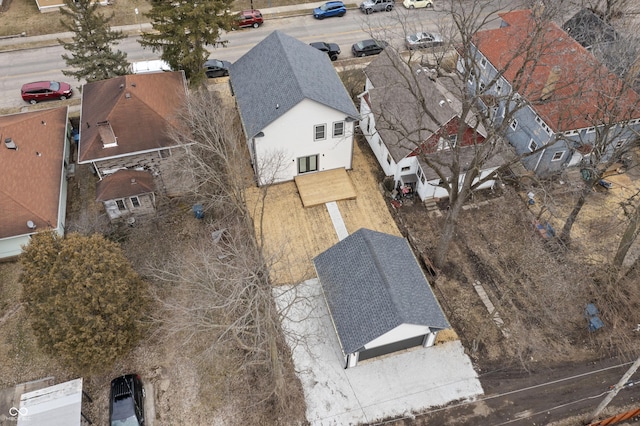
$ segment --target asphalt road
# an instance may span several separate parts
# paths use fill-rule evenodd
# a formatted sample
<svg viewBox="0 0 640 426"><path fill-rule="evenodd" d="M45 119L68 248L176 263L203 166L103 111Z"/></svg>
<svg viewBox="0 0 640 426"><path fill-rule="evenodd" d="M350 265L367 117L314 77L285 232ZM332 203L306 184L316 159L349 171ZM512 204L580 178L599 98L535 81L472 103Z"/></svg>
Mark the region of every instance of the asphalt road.
<svg viewBox="0 0 640 426"><path fill-rule="evenodd" d="M570 364L544 370L527 372L523 370L501 369L480 373L480 378L485 394L478 401L455 404L446 408L436 409L416 417L416 424L499 426L506 425L522 426L529 425L545 425L568 418L590 414L605 397L611 386L617 383L633 362L617 359L608 359L595 362ZM616 412L615 407L640 407L640 386L636 385L621 390L608 407ZM636 373L631 380L640 380L640 374ZM629 420L625 425L638 424Z"/></svg>
<svg viewBox="0 0 640 426"><path fill-rule="evenodd" d="M315 41L325 41L337 43L341 46L342 53L339 58L352 58L351 45L357 41L375 36L390 41L393 45L402 46L405 34L425 30L446 33L451 20L447 13L442 11L427 9L409 11L400 6L389 13L384 12L365 15L358 10L350 10L343 18L331 18L320 21L309 15L266 20L264 25L257 29L246 29L223 34L222 39L228 41L227 47L210 49L212 58L235 61L274 30L280 30L307 43ZM60 45L26 49L0 53L0 109L25 105L20 96L20 87L26 82L42 80L56 80L67 81L74 87L79 87L81 83L63 75L61 70L65 68L65 64L61 56L65 51ZM160 55L144 49L137 42L138 36L131 36L121 42L116 48L127 52L129 62L153 59L157 59Z"/></svg>

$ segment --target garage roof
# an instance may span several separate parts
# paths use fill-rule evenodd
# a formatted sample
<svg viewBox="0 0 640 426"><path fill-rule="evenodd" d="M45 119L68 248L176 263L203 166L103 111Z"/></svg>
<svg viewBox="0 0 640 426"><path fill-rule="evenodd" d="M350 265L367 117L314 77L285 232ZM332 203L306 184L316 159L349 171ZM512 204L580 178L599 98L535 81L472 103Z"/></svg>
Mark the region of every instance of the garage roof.
<svg viewBox="0 0 640 426"><path fill-rule="evenodd" d="M342 346L343 352L347 354L356 352L368 343L403 324L423 325L438 330L450 327L407 241L403 238L362 228L319 255L314 260L315 267Z"/></svg>

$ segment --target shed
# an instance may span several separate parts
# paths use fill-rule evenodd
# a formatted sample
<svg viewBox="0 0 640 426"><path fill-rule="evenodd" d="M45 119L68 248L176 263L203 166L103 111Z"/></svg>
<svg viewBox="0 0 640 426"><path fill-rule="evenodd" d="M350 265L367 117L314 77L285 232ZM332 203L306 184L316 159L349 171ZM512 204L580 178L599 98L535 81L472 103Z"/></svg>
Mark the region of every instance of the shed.
<svg viewBox="0 0 640 426"><path fill-rule="evenodd" d="M83 380L80 378L52 386L22 394L18 414L17 426L47 425L48 426L80 426L82 423L82 386Z"/></svg>
<svg viewBox="0 0 640 426"><path fill-rule="evenodd" d="M406 239L362 228L319 255L314 260L315 268L321 284L326 302L345 358L345 368L354 367L360 361L377 357L417 346L432 346L435 342L437 332L450 326Z"/></svg>

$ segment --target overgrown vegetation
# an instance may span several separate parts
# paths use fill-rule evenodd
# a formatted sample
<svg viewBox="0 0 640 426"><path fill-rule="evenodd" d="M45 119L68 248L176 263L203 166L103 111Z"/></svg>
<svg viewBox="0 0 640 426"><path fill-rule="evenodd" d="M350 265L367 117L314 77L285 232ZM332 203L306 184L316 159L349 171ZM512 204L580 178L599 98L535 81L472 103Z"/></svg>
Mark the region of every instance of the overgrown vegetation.
<svg viewBox="0 0 640 426"><path fill-rule="evenodd" d="M20 279L22 286L22 302L39 345L43 350L79 373L101 371L125 355L137 342L140 336L139 320L144 314L146 285L133 270L118 245L107 240L100 235L85 236L72 233L63 238L52 232L42 232L33 236L21 257L22 272Z"/></svg>

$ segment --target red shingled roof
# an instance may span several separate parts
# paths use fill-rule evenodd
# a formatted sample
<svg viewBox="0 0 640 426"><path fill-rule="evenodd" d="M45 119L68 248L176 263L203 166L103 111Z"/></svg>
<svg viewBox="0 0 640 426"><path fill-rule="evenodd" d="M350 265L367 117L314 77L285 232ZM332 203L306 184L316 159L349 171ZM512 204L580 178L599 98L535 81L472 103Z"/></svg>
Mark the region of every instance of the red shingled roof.
<svg viewBox="0 0 640 426"><path fill-rule="evenodd" d="M82 108L80 130L79 159L80 163L149 150L174 146L175 142L168 137L167 132L169 126L177 126L176 114L181 107L186 94L186 83L183 71L128 75L85 84L82 93ZM98 124L108 122L117 140L117 146L104 148Z"/></svg>
<svg viewBox="0 0 640 426"><path fill-rule="evenodd" d="M0 238L12 237L34 232L26 226L28 221L32 221L39 230L57 226L65 147L67 116L67 106L58 108L4 116L0 118ZM7 149L4 140L11 137L17 149Z"/></svg>
<svg viewBox="0 0 640 426"><path fill-rule="evenodd" d="M500 14L504 22L502 27L478 32L474 39L474 44L497 70L504 70L504 76L519 94L526 98L537 113L555 132L591 127L598 121L602 122L615 115L615 122L640 117L640 113L635 111L640 99L634 91L623 88L621 80L610 71L555 23L549 21L543 22L534 17L531 10L519 10ZM560 72L550 99L542 101L541 96L553 69ZM614 106L620 109L613 114ZM537 32L536 27L542 28L542 32Z"/></svg>
<svg viewBox="0 0 640 426"><path fill-rule="evenodd" d="M121 170L109 175L108 175L98 182L96 188L96 201L104 201L127 197L136 196L148 193L154 192L155 186L152 175L148 171Z"/></svg>

